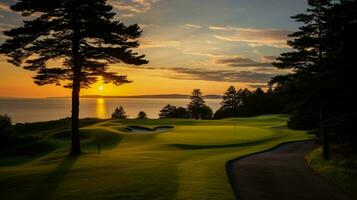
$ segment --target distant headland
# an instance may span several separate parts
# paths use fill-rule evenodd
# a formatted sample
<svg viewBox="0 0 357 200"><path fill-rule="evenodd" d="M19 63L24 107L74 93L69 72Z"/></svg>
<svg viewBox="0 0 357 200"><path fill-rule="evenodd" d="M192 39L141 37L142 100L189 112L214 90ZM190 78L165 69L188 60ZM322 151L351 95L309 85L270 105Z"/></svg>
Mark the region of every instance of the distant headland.
<svg viewBox="0 0 357 200"><path fill-rule="evenodd" d="M142 99L146 98L161 99L188 99L190 95L182 94L160 94L156 95L143 95L125 96L119 96L101 95L82 95L81 98L142 98ZM219 99L223 97L220 95L216 95L212 94L210 95L205 95L204 97L207 99ZM71 98L69 97L48 97L51 98Z"/></svg>

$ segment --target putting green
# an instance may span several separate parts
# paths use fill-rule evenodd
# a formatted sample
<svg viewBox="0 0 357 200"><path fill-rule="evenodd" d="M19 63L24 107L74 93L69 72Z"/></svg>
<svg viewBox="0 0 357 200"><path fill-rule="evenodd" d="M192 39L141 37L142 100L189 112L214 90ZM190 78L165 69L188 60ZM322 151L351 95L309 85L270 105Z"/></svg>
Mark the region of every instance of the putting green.
<svg viewBox="0 0 357 200"><path fill-rule="evenodd" d="M312 137L301 131L293 131L282 127L286 124L287 116L281 115L268 115L251 118L235 118L223 120L196 121L188 120L111 120L84 127L80 130L83 138L82 148L85 153L77 159L65 157L70 143L68 130L54 132L44 136L40 141L15 150L9 155L0 159L0 199L146 199L183 199L213 199L222 200L235 198L229 184L225 170L225 164L228 160L274 147L283 142L308 139ZM152 129L159 126L173 126L174 128L164 132L147 134L133 134L122 130L128 126L140 126ZM100 144L103 153L97 154L97 148ZM27 152L38 152L28 156ZM17 159L24 162L13 162Z"/></svg>

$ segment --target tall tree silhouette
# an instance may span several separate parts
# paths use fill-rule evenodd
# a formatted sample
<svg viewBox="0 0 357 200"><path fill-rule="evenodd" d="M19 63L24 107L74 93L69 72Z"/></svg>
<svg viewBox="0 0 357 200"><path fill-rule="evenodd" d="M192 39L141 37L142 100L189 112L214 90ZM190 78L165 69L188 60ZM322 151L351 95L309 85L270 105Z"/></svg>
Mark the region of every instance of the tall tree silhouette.
<svg viewBox="0 0 357 200"><path fill-rule="evenodd" d="M238 110L242 103L242 99L239 96L234 86L230 86L226 91L223 96L222 98L221 107L215 112L214 117L214 118L218 119L223 118L233 117L237 115Z"/></svg>
<svg viewBox="0 0 357 200"><path fill-rule="evenodd" d="M128 118L128 114L127 116L126 113L123 107L122 106L118 106L120 107L115 108L114 112L112 114L112 119L126 119Z"/></svg>
<svg viewBox="0 0 357 200"><path fill-rule="evenodd" d="M222 104L221 102L222 108L222 109L227 110L232 110L230 111L235 112L237 111L239 106L240 106L241 100L240 100L236 90L233 86L230 86L224 94L222 98Z"/></svg>
<svg viewBox="0 0 357 200"><path fill-rule="evenodd" d="M191 96L190 97L190 101L187 107L188 110L192 119L199 119L202 117L201 114L202 110L208 106L205 105L205 101L201 91L199 90L201 89L194 89Z"/></svg>
<svg viewBox="0 0 357 200"><path fill-rule="evenodd" d="M329 138L324 125L327 115L328 96L331 95L331 87L327 84L326 73L328 71L329 49L328 45L330 38L329 29L331 14L331 8L333 5L331 0L308 0L309 7L307 13L299 14L292 18L303 24L296 33L289 35L295 39L288 41L288 45L292 47L295 51L281 54L274 65L281 69L292 69L294 73L288 75L275 77L271 82L277 84L283 88L279 90L285 92L289 102L293 115L290 122L294 127L313 128L318 127L320 131L320 135L323 146L323 155L325 159L329 159Z"/></svg>
<svg viewBox="0 0 357 200"><path fill-rule="evenodd" d="M328 20L326 48L326 60L325 64L326 69L321 76L326 88L330 94L326 96L326 106L328 109L324 114L324 119L323 126L332 133L330 136L333 140L343 141L344 143L349 144L353 147L357 147L357 135L354 131L357 118L356 106L357 98L355 94L355 77L356 55L355 49L357 45L356 34L357 36L357 1L353 0L341 0L340 2L333 5L327 14Z"/></svg>
<svg viewBox="0 0 357 200"><path fill-rule="evenodd" d="M126 26L122 23L114 19L115 14L112 10L112 6L108 5L106 0L20 0L10 8L14 11L19 12L24 16L28 18L22 26L3 32L9 38L1 47L1 53L5 54L9 57L8 61L17 66L23 66L24 69L36 72L38 74L33 77L36 84L41 85L51 84L60 85L72 89L72 138L71 155L77 155L81 153L80 145L78 119L79 115L79 96L81 88L87 88L101 77L105 83L112 83L116 85L120 85L126 83L130 83L126 76L118 75L112 72L108 72L108 64L121 63L136 65L141 65L149 62L144 59L144 55L139 55L131 50L139 46L138 38L140 37L142 32L137 24ZM56 60L58 64L48 65L50 60Z"/></svg>

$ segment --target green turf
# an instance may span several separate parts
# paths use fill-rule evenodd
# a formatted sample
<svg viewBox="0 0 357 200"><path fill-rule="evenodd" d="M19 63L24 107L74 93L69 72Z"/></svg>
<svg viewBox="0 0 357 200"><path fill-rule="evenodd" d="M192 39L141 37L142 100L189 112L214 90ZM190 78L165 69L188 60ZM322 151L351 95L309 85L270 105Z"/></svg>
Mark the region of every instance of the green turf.
<svg viewBox="0 0 357 200"><path fill-rule="evenodd" d="M136 199L156 199L160 200L175 199L214 199L218 200L235 199L229 184L225 170L225 165L228 160L252 153L268 149L286 141L308 139L312 137L301 131L294 131L284 128L288 116L280 115L271 115L251 118L238 118L222 120L199 121L185 120L116 120L106 121L81 128L83 155L76 159L65 157L70 143L68 130L59 130L46 134L40 141L22 148L18 148L10 155L0 159L0 199L123 199L127 200ZM132 125L142 126L150 128L166 125L175 126L172 130L163 133L143 134L134 134L123 131L123 128ZM24 157L30 157L27 162L19 164L15 161ZM102 148L102 153L98 155L97 148L99 144Z"/></svg>
<svg viewBox="0 0 357 200"><path fill-rule="evenodd" d="M323 159L322 154L322 148L316 149L306 156L307 161L314 170L324 177L324 178L332 183L337 185L343 190L350 194L354 198L352 199L357 199L357 157L353 151L353 153L349 152L348 153L344 152L342 155L341 149L349 149L345 147L347 146L332 145L333 152L331 156L331 159L327 161Z"/></svg>

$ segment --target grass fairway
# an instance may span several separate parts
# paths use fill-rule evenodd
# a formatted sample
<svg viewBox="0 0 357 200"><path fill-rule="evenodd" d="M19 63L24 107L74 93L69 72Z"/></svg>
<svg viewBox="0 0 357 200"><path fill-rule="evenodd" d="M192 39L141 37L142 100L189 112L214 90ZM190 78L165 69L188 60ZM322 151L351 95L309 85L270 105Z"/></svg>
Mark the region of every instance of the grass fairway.
<svg viewBox="0 0 357 200"><path fill-rule="evenodd" d="M186 200L191 199L214 199L218 200L235 199L234 195L229 185L225 169L226 162L231 159L271 148L283 142L307 139L312 137L304 132L288 130L284 126L288 117L281 115L270 115L251 118L238 118L222 120L199 121L185 120L134 120L106 121L83 127L81 131L82 137L82 147L85 154L76 159L66 157L68 150L70 132L66 129L47 134L40 141L22 148L18 148L5 157L0 159L0 199L123 199L127 200L136 199L153 199L157 200L178 199ZM174 129L162 133L142 134L127 133L124 128L131 125L143 126L150 128L167 125L174 126ZM27 155L26 152L39 151L46 146L47 154L33 154ZM13 160L21 159L27 156L27 161L20 164L14 164ZM98 143L102 146L102 153L98 155L97 150Z"/></svg>

